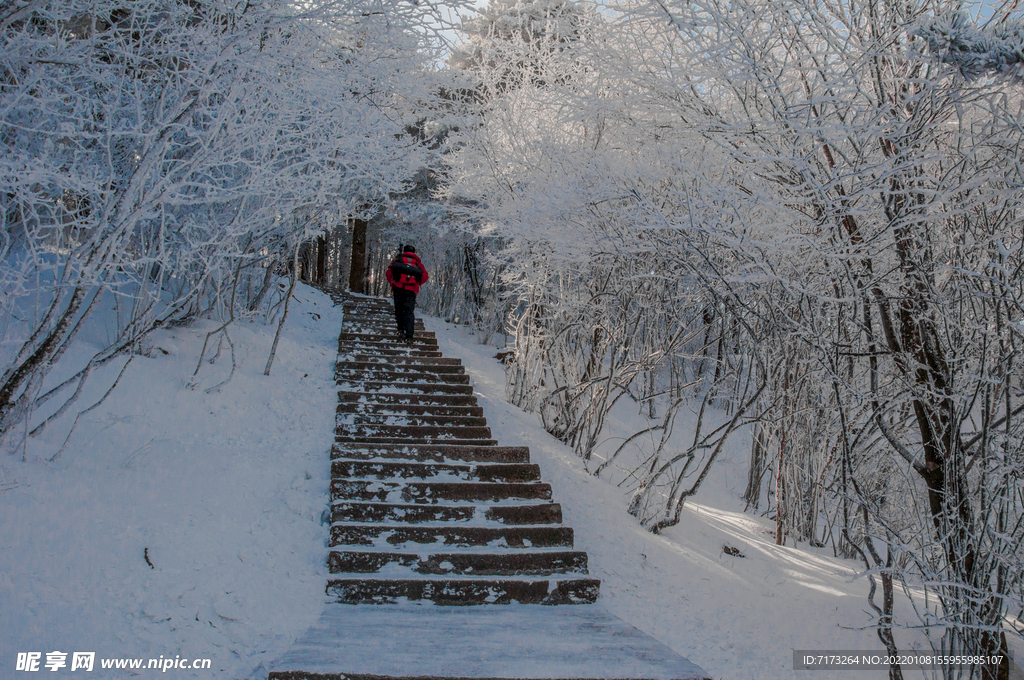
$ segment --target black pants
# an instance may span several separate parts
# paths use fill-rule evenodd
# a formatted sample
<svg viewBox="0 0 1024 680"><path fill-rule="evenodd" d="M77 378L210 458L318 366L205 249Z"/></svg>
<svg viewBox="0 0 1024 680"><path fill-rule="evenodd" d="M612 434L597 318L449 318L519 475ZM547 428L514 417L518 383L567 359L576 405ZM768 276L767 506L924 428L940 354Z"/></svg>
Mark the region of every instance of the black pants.
<svg viewBox="0 0 1024 680"><path fill-rule="evenodd" d="M415 323L415 319L414 312L416 300L416 293L401 288L393 287L394 306L397 326L399 333L404 335L408 341L412 341L414 333Z"/></svg>

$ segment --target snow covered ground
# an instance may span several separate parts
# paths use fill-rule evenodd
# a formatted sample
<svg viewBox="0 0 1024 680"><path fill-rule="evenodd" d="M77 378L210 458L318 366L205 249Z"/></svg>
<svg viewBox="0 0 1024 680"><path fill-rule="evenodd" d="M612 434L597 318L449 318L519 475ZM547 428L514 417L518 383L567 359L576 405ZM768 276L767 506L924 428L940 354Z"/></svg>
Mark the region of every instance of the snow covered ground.
<svg viewBox="0 0 1024 680"><path fill-rule="evenodd" d="M575 529L576 547L588 551L590 573L602 581L600 602L612 613L664 643L717 678L746 679L809 677L816 678L887 678L886 671L794 672L793 650L884 650L873 629L865 629L873 622L866 599L868 581L857 577L857 563L832 557L832 550L775 546L773 522L742 512L746 456L739 438L725 451L694 502L686 504L680 524L656 536L642 529L625 511L631 493L585 472L582 459L544 431L536 417L504 402L504 367L495 359L496 347L478 344L469 330L428 319L427 327L438 332L440 350L447 356L460 356L476 387L477 395L498 443L528 445L545 481L552 483L555 500L562 504L565 523ZM640 429L639 420L629 420L628 407L616 411L604 435L610 441ZM725 543L742 550L743 558L723 554ZM897 642L911 642L897 631ZM686 436L679 425L674 436Z"/></svg>
<svg viewBox="0 0 1024 680"><path fill-rule="evenodd" d="M231 367L226 347L216 363L202 365L195 388L188 387L206 332L217 327L211 322L157 333L150 357L135 356L118 387L102 406L81 419L64 454L53 464L45 460L63 443L71 420L49 428L40 439L0 460L0 679L14 676L18 652L40 652L43 672L47 652L96 652L94 677L125 677L126 671L101 671L100 658L211 658L211 670L167 670L180 678L245 677L266 658L276 657L319 616L324 598L326 527L319 523L328 495L328 458L336 399L332 377L341 312L321 293L301 287L292 306L269 378L263 374L276 326L240 323L231 327L239 365L231 381L213 393L204 391L225 379ZM82 396L82 406L97 400L120 367L92 382L94 393ZM58 673L71 673L72 654Z"/></svg>
<svg viewBox="0 0 1024 680"><path fill-rule="evenodd" d="M72 652L96 652L94 677L123 677L131 671L102 671L99 660L117 658L211 659L211 670L171 669L169 675L182 678L258 678L318 617L323 609L327 528L320 521L327 504L328 462L336 400L332 372L341 313L324 294L300 287L269 379L262 374L275 327L239 322L230 328L239 363L232 381L208 393L231 369L226 354L201 368L195 385L189 385L209 323L157 333L150 356L137 356L106 403L80 419L65 453L53 463L47 460L68 435L70 417L0 461L0 678L25 676L14 671L18 653L41 652L40 669L46 673L47 652L68 652L63 673L71 673ZM793 649L880 650L866 602L867 585L854 563L833 558L829 550L775 546L772 525L742 511L743 451L738 445L728 452L678 526L657 537L642 530L625 511L629 492L587 474L580 459L544 432L536 418L505 403L503 373L493 346L481 345L470 330L427 318L446 356L462 357L498 443L529 445L576 535L577 547L589 551L591 573L602 580L602 606L720 678L788 678L805 674L793 671ZM99 375L81 404L93 403L105 388ZM815 680L851 677L850 673L814 672ZM724 542L741 549L745 558L723 554ZM886 678L885 672L861 672L856 678ZM897 641L909 648L909 633L898 631ZM107 381L121 368L112 366Z"/></svg>

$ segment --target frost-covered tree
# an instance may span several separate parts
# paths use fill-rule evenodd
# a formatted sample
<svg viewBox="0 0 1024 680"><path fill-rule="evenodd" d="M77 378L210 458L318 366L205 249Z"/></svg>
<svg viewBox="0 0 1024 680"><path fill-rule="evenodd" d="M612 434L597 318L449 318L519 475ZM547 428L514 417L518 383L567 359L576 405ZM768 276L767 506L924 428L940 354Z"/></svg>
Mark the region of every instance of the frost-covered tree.
<svg viewBox="0 0 1024 680"><path fill-rule="evenodd" d="M937 56L920 28L956 9L954 2L709 2L618 4L618 18L593 25L584 47L562 61L554 52L543 61L550 74L488 101L483 125L467 133L455 162L456 194L481 205L480 220L514 243L506 252L505 289L511 295L517 354L509 370L511 398L540 412L550 430L592 457L608 406L625 397L662 410L629 445L640 449L624 473L637 480L631 510L653 531L677 523L684 500L697 492L726 435L753 427L749 501L767 492L780 543L790 539L831 542L844 554L860 556L880 591L878 637L894 651L893 597L900 582L929 594L918 606L936 649L994 656L1006 652L1005 633L1021 635L1004 615L1019 612L1024 601L1024 424L1017 354L1022 339L1024 238L1020 231L1020 83L1004 69L984 67L994 77L963 79L964 66ZM669 442L679 406L695 401L695 432ZM1006 677L1003 664L945 669L946 676ZM628 459L628 446L603 451L599 472Z"/></svg>
<svg viewBox="0 0 1024 680"><path fill-rule="evenodd" d="M544 65L550 57L558 55L563 62L566 54L585 39L588 25L594 20L592 6L587 3L570 0L493 0L475 16L465 21L461 28L465 40L453 49L448 61L452 68L468 75L474 97L485 99L528 83L542 86L546 78L553 77ZM555 76L564 78L566 74Z"/></svg>
<svg viewBox="0 0 1024 680"><path fill-rule="evenodd" d="M317 232L386 199L412 176L420 144L403 133L415 106L430 102L419 76L434 27L432 10L412 3L302 2L271 0L244 3L147 0L136 2L66 0L6 3L0 10L0 220L0 282L4 323L0 359L0 439L19 423L38 430L41 416L62 412L75 401L92 369L117 357L129 357L145 334L162 325L205 313L228 321L263 298L276 267L294 265L299 244ZM111 344L59 385L45 382L96 305L112 297L120 302L119 325Z"/></svg>
<svg viewBox="0 0 1024 680"><path fill-rule="evenodd" d="M1003 75L1021 79L1024 75L1024 26L1015 22L1000 21L989 31L975 26L968 14L961 12L939 16L929 16L922 20L914 33L926 41L930 53L958 70L965 78L973 79L988 75Z"/></svg>

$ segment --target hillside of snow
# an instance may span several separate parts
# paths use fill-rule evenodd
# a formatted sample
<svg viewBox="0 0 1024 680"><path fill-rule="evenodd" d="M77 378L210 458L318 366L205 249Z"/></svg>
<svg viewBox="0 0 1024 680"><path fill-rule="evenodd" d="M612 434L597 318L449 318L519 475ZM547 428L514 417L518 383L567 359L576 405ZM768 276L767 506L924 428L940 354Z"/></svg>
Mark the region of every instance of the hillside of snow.
<svg viewBox="0 0 1024 680"><path fill-rule="evenodd" d="M328 504L328 461L336 401L332 372L342 312L323 294L302 286L297 291L270 377L262 375L276 326L239 321L230 328L237 366L232 379L218 388L232 368L227 347L193 376L210 322L157 332L147 356L136 356L105 403L79 419L63 455L50 462L72 428L73 412L0 458L0 677L12 677L18 652L67 652L86 651L97 653L93 677L124 677L125 671L102 671L99 658L210 658L211 671L174 669L175 678L265 678L265 667L318 618L325 598L327 528L320 519ZM653 636L719 678L793 678L793 650L881 650L866 599L868 585L854 562L834 558L830 550L776 546L770 521L741 511L745 442L735 441L679 524L658 537L641 529L625 511L630 491L589 475L580 459L544 431L537 418L505 403L503 370L493 345L481 345L471 330L426 317L445 355L462 358L495 436L501 444L528 445L576 534L576 546L589 552L591 573L602 580L601 603L612 613ZM117 364L93 381L81 407L97 401L121 367ZM605 435L611 440L634 431L625 407ZM897 630L901 648L922 643ZM815 679L850 677L847 672L821 672ZM724 554L724 543L741 550L743 557ZM860 679L888 677L880 671L859 673ZM99 314L95 331L101 335L104 317Z"/></svg>
<svg viewBox="0 0 1024 680"><path fill-rule="evenodd" d="M336 399L332 372L341 313L326 296L305 286L297 291L269 378L263 374L277 324L237 323L230 328L238 365L230 383L206 392L229 375L231 362L227 346L213 364L205 362L191 383L206 333L218 326L212 322L157 332L150 356L135 356L116 389L101 406L80 419L61 458L48 462L67 436L72 417L50 426L40 439L0 459L0 678L12 676L18 652L61 652L96 651L95 677L104 677L99 658L211 658L211 671L170 671L177 677L246 678L264 659L278 655L317 618L324 596L326 527L319 521L327 502L330 448ZM98 400L121 367L119 362L91 381L92 393L81 396L82 409ZM105 320L101 314L93 321L99 334Z"/></svg>
<svg viewBox="0 0 1024 680"><path fill-rule="evenodd" d="M555 500L562 504L565 524L574 527L577 547L589 552L591 574L602 580L600 602L611 612L664 643L718 678L744 679L791 678L804 673L793 670L793 650L884 650L871 626L874 619L867 602L868 583L854 562L833 558L831 549L776 546L773 521L742 512L748 442L736 437L725 450L696 498L685 506L680 524L656 536L644 530L625 511L631 492L589 474L578 456L543 430L536 415L526 413L504 401L504 367L495 359L496 347L478 344L472 331L429 319L426 326L437 331L441 352L462 358L498 442L528 445L545 481L552 484ZM602 437L610 443L645 427L636 407L618 406ZM814 671L813 678L850 678L849 671ZM857 678L888 678L888 671L858 671ZM744 557L726 555L722 549L724 544L739 549ZM686 437L685 428L677 426L675 437ZM897 631L897 642L911 642Z"/></svg>

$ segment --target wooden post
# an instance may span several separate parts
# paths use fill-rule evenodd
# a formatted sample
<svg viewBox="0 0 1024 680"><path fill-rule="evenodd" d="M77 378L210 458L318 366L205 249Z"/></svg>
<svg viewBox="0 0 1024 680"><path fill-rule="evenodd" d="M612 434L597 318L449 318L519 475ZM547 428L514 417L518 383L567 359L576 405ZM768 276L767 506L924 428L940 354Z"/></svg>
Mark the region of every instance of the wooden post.
<svg viewBox="0 0 1024 680"><path fill-rule="evenodd" d="M353 218L353 230L352 253L349 286L350 292L364 294L365 274L365 259L367 228L367 221Z"/></svg>

